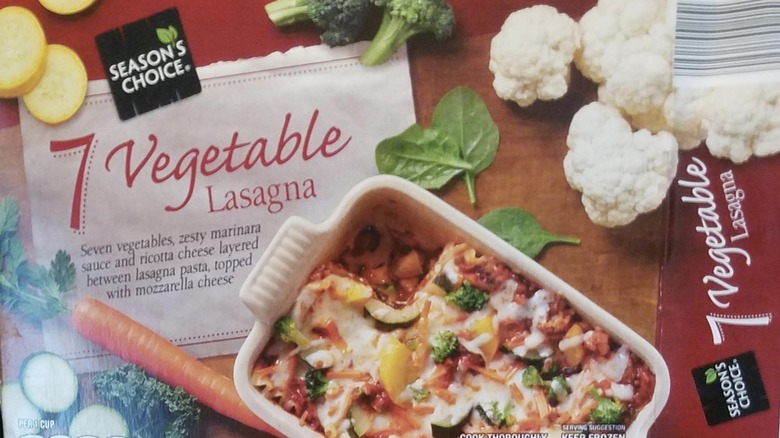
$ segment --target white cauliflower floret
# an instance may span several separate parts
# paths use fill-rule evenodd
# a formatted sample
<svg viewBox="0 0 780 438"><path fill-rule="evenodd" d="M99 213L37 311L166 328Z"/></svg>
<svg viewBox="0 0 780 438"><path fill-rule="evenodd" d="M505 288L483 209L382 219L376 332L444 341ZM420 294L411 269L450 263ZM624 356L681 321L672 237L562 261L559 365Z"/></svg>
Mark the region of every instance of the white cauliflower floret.
<svg viewBox="0 0 780 438"><path fill-rule="evenodd" d="M712 155L729 159L736 163L746 162L752 155L765 156L780 152L780 88L776 85L755 85L738 87L720 87L713 90L702 103L704 107L703 124L708 133L706 143Z"/></svg>
<svg viewBox="0 0 780 438"><path fill-rule="evenodd" d="M630 125L617 110L602 103L594 102L583 107L573 116L567 139L569 150L564 159L564 172L571 187L582 193L582 202L591 221L599 225L610 227L626 225L634 220L638 215L655 210L663 201L676 172L678 160L678 146L673 134L663 131L654 135L646 130L633 131Z"/></svg>
<svg viewBox="0 0 780 438"><path fill-rule="evenodd" d="M680 150L688 150L698 147L707 136L707 131L704 127L703 120L706 107L706 99L712 89L703 87L676 88L667 98L663 110L663 119L670 127L672 133L677 139Z"/></svg>
<svg viewBox="0 0 780 438"><path fill-rule="evenodd" d="M521 106L528 106L538 99L543 100L552 100L560 98L567 93L574 53L579 46L579 36L576 22L568 16L547 5L538 5L513 12L506 20L491 42L489 68L494 75L493 85L498 96L503 99L514 101Z"/></svg>
<svg viewBox="0 0 780 438"><path fill-rule="evenodd" d="M671 66L668 60L653 52L645 51L627 55L616 66L609 77L599 88L598 92L599 100L619 110L631 120L644 123L640 127L655 132L669 128L663 116L663 106L672 89L672 75Z"/></svg>
<svg viewBox="0 0 780 438"><path fill-rule="evenodd" d="M599 100L618 109L636 129L643 128L655 132L669 129L663 110L666 99L673 89L672 77L673 27L667 18L664 2L641 0L601 0L597 5L586 13L579 22L582 44L575 57L575 64L583 75L599 84Z"/></svg>
<svg viewBox="0 0 780 438"><path fill-rule="evenodd" d="M663 2L655 0L600 0L596 6L585 13L578 23L582 44L575 56L574 62L580 72L586 77L597 83L602 83L610 74L604 70L613 68L620 60L620 56L632 50L637 51L638 47L622 48L625 44L633 39L649 35L651 28L664 20L664 13Z"/></svg>

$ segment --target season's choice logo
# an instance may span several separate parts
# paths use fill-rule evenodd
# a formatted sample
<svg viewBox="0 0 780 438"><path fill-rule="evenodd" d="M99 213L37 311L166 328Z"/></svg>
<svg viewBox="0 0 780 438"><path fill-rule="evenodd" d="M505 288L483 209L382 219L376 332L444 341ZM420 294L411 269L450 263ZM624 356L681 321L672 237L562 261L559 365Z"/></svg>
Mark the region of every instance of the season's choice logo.
<svg viewBox="0 0 780 438"><path fill-rule="evenodd" d="M692 370L693 376L708 425L712 426L725 422L737 419L769 408L765 390L754 353L748 352L736 356L727 358Z"/></svg>
<svg viewBox="0 0 780 438"><path fill-rule="evenodd" d="M178 13L174 7L98 35L96 41L103 65L107 76L120 118L125 120L201 92L201 86Z"/></svg>

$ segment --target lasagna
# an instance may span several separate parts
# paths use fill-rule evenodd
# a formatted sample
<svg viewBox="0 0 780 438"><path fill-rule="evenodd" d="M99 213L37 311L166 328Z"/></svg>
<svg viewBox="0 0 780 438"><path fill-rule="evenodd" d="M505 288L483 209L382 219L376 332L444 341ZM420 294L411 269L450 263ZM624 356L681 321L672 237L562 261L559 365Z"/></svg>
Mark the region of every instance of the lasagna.
<svg viewBox="0 0 780 438"><path fill-rule="evenodd" d="M261 353L252 375L252 383L269 399L300 420L301 425L329 437L413 437L485 432L559 432L567 425L611 425L609 430L624 430L652 397L656 379L645 362L593 322L581 317L560 293L543 288L509 268L505 263L464 243L452 242L437 248L424 248L409 233L371 225L360 228L338 257L313 269L290 311L276 322L272 337Z"/></svg>

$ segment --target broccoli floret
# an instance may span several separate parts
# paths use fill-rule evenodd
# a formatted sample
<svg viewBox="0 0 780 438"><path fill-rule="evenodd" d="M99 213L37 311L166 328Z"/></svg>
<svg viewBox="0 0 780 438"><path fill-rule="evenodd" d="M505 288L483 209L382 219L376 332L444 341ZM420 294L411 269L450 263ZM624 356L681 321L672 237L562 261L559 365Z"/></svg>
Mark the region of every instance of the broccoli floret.
<svg viewBox="0 0 780 438"><path fill-rule="evenodd" d="M435 342L432 346L433 359L435 363L442 363L447 358L455 354L458 344L457 336L452 331L446 330L442 330L437 335Z"/></svg>
<svg viewBox="0 0 780 438"><path fill-rule="evenodd" d="M553 406L557 405L567 395L571 392L571 387L563 376L559 375L555 375L548 380L545 379L545 375L544 368L541 372L535 365L530 365L523 371L522 378L522 383L525 387L532 388L539 388L545 391L548 402Z"/></svg>
<svg viewBox="0 0 780 438"><path fill-rule="evenodd" d="M330 46L338 46L348 44L356 41L363 30L374 7L371 0L276 0L269 3L265 6L268 16L275 25L281 27L304 21L312 21L322 32L320 36L322 42Z"/></svg>
<svg viewBox="0 0 780 438"><path fill-rule="evenodd" d="M307 372L304 376L304 381L308 397L311 401L315 401L320 397L325 394L329 381L322 370L316 369Z"/></svg>
<svg viewBox="0 0 780 438"><path fill-rule="evenodd" d="M554 406L561 402L567 395L571 393L571 387L563 376L555 376L548 382L546 382L547 390L547 399L550 405Z"/></svg>
<svg viewBox="0 0 780 438"><path fill-rule="evenodd" d="M456 305L463 310L469 312L473 312L482 309L489 299L489 296L469 283L464 281L460 288L453 292L445 296L445 301Z"/></svg>
<svg viewBox="0 0 780 438"><path fill-rule="evenodd" d="M445 0L373 0L374 4L383 8L383 17L377 32L359 60L365 65L379 65L388 60L402 44L415 35L423 33L431 33L438 39L444 39L450 36L453 30L455 22L454 12L450 4Z"/></svg>
<svg viewBox="0 0 780 438"><path fill-rule="evenodd" d="M419 402L427 400L430 396L430 390L426 388L419 388L421 389L412 388L412 398L415 402Z"/></svg>
<svg viewBox="0 0 780 438"><path fill-rule="evenodd" d="M308 347L311 341L306 335L301 332L296 323L290 316L285 316L276 321L273 332L283 340L295 344L302 349Z"/></svg>
<svg viewBox="0 0 780 438"><path fill-rule="evenodd" d="M532 365L525 368L522 375L522 384L526 387L531 388L538 387L542 387L546 385L539 372L539 370L534 366Z"/></svg>
<svg viewBox="0 0 780 438"><path fill-rule="evenodd" d="M620 424L622 421L626 411L625 407L619 399L604 397L594 388L590 388L588 392L597 402L597 406L590 412L590 420L595 423L600 424Z"/></svg>
<svg viewBox="0 0 780 438"><path fill-rule="evenodd" d="M494 401L487 403L487 410L484 404L477 404L475 409L480 417L489 425L494 427L503 428L510 426L514 423L515 419L511 413L513 406L511 403L507 403L502 410L500 409L497 401Z"/></svg>

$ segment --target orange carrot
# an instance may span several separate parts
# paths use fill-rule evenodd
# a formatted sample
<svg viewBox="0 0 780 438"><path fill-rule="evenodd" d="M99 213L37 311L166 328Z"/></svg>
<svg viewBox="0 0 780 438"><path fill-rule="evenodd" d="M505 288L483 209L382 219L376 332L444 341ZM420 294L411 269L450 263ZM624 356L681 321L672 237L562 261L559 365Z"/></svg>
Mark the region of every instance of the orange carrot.
<svg viewBox="0 0 780 438"><path fill-rule="evenodd" d="M211 368L143 325L117 310L95 299L87 298L78 301L71 314L71 323L80 334L113 354L128 362L136 364L161 381L174 387L181 387L203 404L223 415L259 430L277 434L275 430L257 417L243 402L237 392L231 379Z"/></svg>

